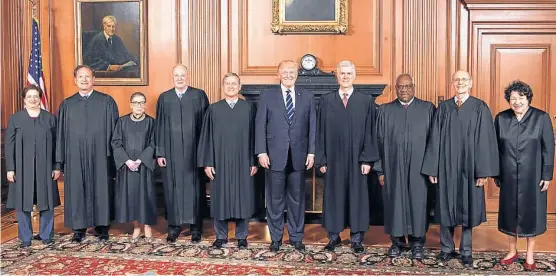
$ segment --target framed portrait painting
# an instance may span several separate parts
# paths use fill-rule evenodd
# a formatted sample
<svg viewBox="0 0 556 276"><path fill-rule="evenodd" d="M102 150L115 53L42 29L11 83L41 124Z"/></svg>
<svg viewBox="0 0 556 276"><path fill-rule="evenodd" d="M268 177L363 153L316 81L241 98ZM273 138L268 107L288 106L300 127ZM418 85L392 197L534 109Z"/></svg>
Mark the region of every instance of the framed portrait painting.
<svg viewBox="0 0 556 276"><path fill-rule="evenodd" d="M75 0L75 7L76 33L75 52L77 65L86 64L95 70L95 85L147 85L147 57L146 0Z"/></svg>
<svg viewBox="0 0 556 276"><path fill-rule="evenodd" d="M322 33L343 34L347 32L348 28L348 0L272 0L272 19L271 28L272 32L279 34L298 33Z"/></svg>

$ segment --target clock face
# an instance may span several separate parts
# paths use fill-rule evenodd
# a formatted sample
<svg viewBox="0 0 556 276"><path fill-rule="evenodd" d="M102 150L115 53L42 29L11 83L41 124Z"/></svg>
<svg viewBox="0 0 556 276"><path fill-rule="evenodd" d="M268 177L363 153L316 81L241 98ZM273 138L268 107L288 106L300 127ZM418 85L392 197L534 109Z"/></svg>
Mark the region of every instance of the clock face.
<svg viewBox="0 0 556 276"><path fill-rule="evenodd" d="M316 67L316 63L317 63L316 59L313 55L309 54L307 54L303 56L301 60L301 64L302 68L308 71L312 70Z"/></svg>

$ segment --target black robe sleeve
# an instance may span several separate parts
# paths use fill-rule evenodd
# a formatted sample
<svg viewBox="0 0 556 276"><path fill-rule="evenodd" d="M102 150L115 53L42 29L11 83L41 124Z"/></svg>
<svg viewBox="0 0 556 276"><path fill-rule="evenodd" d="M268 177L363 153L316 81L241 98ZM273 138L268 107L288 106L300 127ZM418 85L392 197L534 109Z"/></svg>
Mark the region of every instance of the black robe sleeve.
<svg viewBox="0 0 556 276"><path fill-rule="evenodd" d="M13 120L13 114L8 120L8 126L6 130L5 139L5 149L6 167L6 171L15 171L16 164L15 161L15 143L16 133L15 126Z"/></svg>
<svg viewBox="0 0 556 276"><path fill-rule="evenodd" d="M66 132L65 126L66 118L66 101L63 101L60 105L59 109L58 109L56 138L55 153L55 163L58 163L62 171L63 170L65 161L65 138Z"/></svg>
<svg viewBox="0 0 556 276"><path fill-rule="evenodd" d="M374 99L370 96L370 103L367 111L366 124L364 136L364 142L362 151L359 157L359 161L364 164L371 164L375 161L379 160L379 157L377 147L377 140L375 124L376 122L376 108Z"/></svg>
<svg viewBox="0 0 556 276"><path fill-rule="evenodd" d="M197 157L198 159L198 166L203 168L206 167L214 167L215 162L213 134L212 115L212 108L209 107L207 111L204 116L202 126L198 147Z"/></svg>
<svg viewBox="0 0 556 276"><path fill-rule="evenodd" d="M117 121L119 117L119 113L118 108L113 98L112 97L108 97L107 109L106 122L106 133L108 133L108 135L106 135L106 156L112 156L112 149L110 145L111 145L112 135L110 135L114 129Z"/></svg>
<svg viewBox="0 0 556 276"><path fill-rule="evenodd" d="M315 160L315 165L317 168L327 166L326 147L325 149L326 141L326 124L325 120L326 116L326 107L327 103L323 97L321 97L317 115L316 141Z"/></svg>
<svg viewBox="0 0 556 276"><path fill-rule="evenodd" d="M438 177L439 173L439 165L440 143L441 136L440 131L440 125L441 127L440 118L442 117L441 113L443 112L442 108L439 105L439 109L435 112L431 126L429 134L429 139L427 143L426 149L421 172L425 175L430 176Z"/></svg>
<svg viewBox="0 0 556 276"><path fill-rule="evenodd" d="M250 114L250 133L249 135L250 139L249 143L250 155L250 165L253 166L257 166L257 158L255 158L255 122L256 110L253 105L249 102Z"/></svg>
<svg viewBox="0 0 556 276"><path fill-rule="evenodd" d="M165 94L161 94L158 99L156 108L155 131L154 137L155 149L155 157L166 157L165 149L164 130L166 123L165 119L164 98Z"/></svg>
<svg viewBox="0 0 556 276"><path fill-rule="evenodd" d="M377 111L377 115L375 133L376 133L378 150L381 152L383 148L384 142L384 120L383 116L384 111L383 110L384 108L379 107ZM373 163L373 171L377 173L378 177L384 174L382 166L382 160L380 159Z"/></svg>
<svg viewBox="0 0 556 276"><path fill-rule="evenodd" d="M151 128L147 133L148 137L147 145L140 155L138 159L140 159L145 166L152 171L156 170L155 169L156 164L154 154L154 126L150 124Z"/></svg>
<svg viewBox="0 0 556 276"><path fill-rule="evenodd" d="M488 107L482 102L479 111L480 113L478 117L478 128L476 132L475 139L476 146L475 149L475 158L474 162L475 176L477 178L481 178L498 176L499 172L499 154L492 115Z"/></svg>
<svg viewBox="0 0 556 276"><path fill-rule="evenodd" d="M553 176L554 161L555 147L554 134L551 122L549 115L545 113L542 119L542 131L541 146L542 162L541 179L548 181L552 180Z"/></svg>
<svg viewBox="0 0 556 276"><path fill-rule="evenodd" d="M113 150L116 169L118 170L122 169L127 161L131 159L124 148L123 141L123 132L124 134L123 125L123 117L117 121L116 126L114 129L111 144Z"/></svg>

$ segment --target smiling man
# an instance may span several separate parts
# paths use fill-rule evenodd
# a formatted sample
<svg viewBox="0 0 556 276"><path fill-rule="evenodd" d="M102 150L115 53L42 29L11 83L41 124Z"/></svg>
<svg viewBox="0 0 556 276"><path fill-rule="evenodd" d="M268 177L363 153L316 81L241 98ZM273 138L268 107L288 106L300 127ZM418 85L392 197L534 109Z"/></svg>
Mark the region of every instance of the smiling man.
<svg viewBox="0 0 556 276"><path fill-rule="evenodd" d="M255 152L258 156L259 163L265 170L266 175L265 186L267 209L267 220L272 241L269 249L274 252L279 251L282 241L284 221L284 209L288 209L287 224L291 244L298 250L305 250L305 246L302 242L304 235L305 197L305 186L304 171L312 168L314 160L315 147L316 113L313 93L295 85L298 74L298 65L292 60L281 61L278 67L278 74L281 86L261 93L256 116Z"/></svg>
<svg viewBox="0 0 556 276"><path fill-rule="evenodd" d="M207 94L202 90L189 86L190 78L188 68L181 64L177 64L172 71L174 88L162 93L158 98L156 110L155 145L155 154L157 158L157 162L162 171L168 228L167 243L174 243L181 232L180 224L190 224L191 240L194 244L200 242L202 235L202 207L204 203L205 195L204 185L201 180L197 163L197 148L204 114L209 104Z"/></svg>
<svg viewBox="0 0 556 276"><path fill-rule="evenodd" d="M65 202L64 203L64 218L65 226L73 230L74 234L72 242L81 242L85 237L87 227L95 227L99 240L104 241L108 240L108 227L112 218L113 190L113 157L110 142L115 124L119 115L117 105L111 96L94 90L93 85L95 79L93 69L85 65L78 65L74 71L75 82L79 91L63 101L60 105L58 113L56 152L55 157L56 162L63 165Z"/></svg>
<svg viewBox="0 0 556 276"><path fill-rule="evenodd" d="M253 177L257 171L256 162L254 154L254 110L250 103L237 97L241 88L239 75L233 73L228 73L223 77L222 86L225 98L209 106L205 115L198 148L198 165L204 169L206 175L211 181L211 212L216 232L216 239L212 246L220 249L228 240L228 222L233 219L236 223L236 234L238 248L247 248L248 220L255 211L255 187L253 181Z"/></svg>
<svg viewBox="0 0 556 276"><path fill-rule="evenodd" d="M323 206L323 225L327 232L329 241L324 250L332 251L341 244L340 234L347 226L350 230L351 246L354 253L364 253L364 248L362 244L364 235L368 229L370 221L369 196L368 192L367 177L371 169L371 164L379 159L376 143L375 126L375 119L376 109L374 100L371 96L354 89L353 82L356 76L355 65L350 61L341 61L337 66L336 76L340 88L322 96L318 112L316 161L321 173L325 174L325 180Z"/></svg>
<svg viewBox="0 0 556 276"><path fill-rule="evenodd" d="M133 70L137 69L138 62L137 58L130 54L120 37L114 33L116 32L117 21L115 17L111 15L107 15L102 19L103 31L95 35L88 44L83 56L84 63L96 70L101 71L110 71Z"/></svg>
<svg viewBox="0 0 556 276"><path fill-rule="evenodd" d="M393 258L400 256L403 249L406 245L406 236L411 247L413 259L424 259L423 249L427 228L427 177L421 174L421 167L435 108L433 104L415 97L415 87L412 76L408 74L403 74L397 77L395 88L397 99L379 108L377 120L377 141L381 160L375 163L373 169L378 173L383 195L385 232L390 235L392 243L388 255Z"/></svg>
<svg viewBox="0 0 556 276"><path fill-rule="evenodd" d="M458 71L452 75L452 83L456 93L456 97L440 103L434 117L423 163L422 173L428 176L433 185L438 185L435 215L440 222L440 231L441 251L437 258L442 262L449 261L455 254L455 246L453 241L454 227L462 225L462 236L459 248L462 263L467 267L473 266L472 253L472 228L486 221L484 186L487 182L487 178L499 175L499 157L492 114L484 101L469 95L473 83L470 74L464 71Z"/></svg>

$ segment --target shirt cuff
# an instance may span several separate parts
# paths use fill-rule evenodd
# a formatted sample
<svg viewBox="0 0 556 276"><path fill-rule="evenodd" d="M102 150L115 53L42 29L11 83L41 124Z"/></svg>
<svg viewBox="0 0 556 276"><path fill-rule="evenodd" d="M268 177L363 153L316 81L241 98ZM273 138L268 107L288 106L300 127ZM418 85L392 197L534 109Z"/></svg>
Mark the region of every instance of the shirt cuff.
<svg viewBox="0 0 556 276"><path fill-rule="evenodd" d="M257 157L261 157L263 155L267 155L267 153L261 153L257 155Z"/></svg>
<svg viewBox="0 0 556 276"><path fill-rule="evenodd" d="M314 156L316 155L314 154L307 154L307 156L315 157Z"/></svg>

